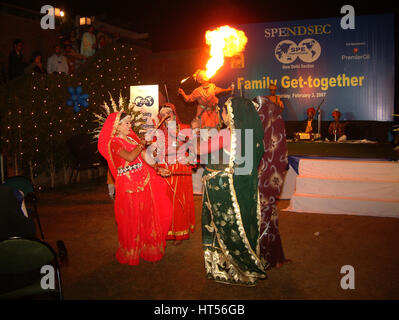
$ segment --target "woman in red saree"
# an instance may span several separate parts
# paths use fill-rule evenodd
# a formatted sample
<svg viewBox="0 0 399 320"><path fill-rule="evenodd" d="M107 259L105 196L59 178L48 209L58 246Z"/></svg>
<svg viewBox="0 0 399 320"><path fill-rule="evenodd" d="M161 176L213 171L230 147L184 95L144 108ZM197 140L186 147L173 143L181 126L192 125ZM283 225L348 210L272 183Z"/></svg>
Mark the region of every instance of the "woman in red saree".
<svg viewBox="0 0 399 320"><path fill-rule="evenodd" d="M164 134L165 140L162 154L169 170L171 171L171 175L165 179L168 185L168 195L172 203L173 211L172 223L167 236L167 240L175 240L174 245L181 244L182 240L189 239L190 233L194 232L195 224L195 216L192 177L192 166L184 161L179 157L178 151L180 146L185 143L187 134L191 134L191 129L189 125L183 124L179 121L174 104L167 103L159 109L159 115L160 120L167 119L160 128Z"/></svg>
<svg viewBox="0 0 399 320"><path fill-rule="evenodd" d="M116 253L117 260L123 264L138 265L141 258L147 261L155 262L162 259L166 245L166 236L171 223L172 209L171 204L167 196L167 185L163 178L157 175L156 169L160 175L167 175L167 170L160 168L155 169L146 163L144 150L145 146L131 130L130 116L120 112L115 112L108 116L99 135L98 146L99 151L107 161L111 172L115 180L115 216L118 228L119 247Z"/></svg>

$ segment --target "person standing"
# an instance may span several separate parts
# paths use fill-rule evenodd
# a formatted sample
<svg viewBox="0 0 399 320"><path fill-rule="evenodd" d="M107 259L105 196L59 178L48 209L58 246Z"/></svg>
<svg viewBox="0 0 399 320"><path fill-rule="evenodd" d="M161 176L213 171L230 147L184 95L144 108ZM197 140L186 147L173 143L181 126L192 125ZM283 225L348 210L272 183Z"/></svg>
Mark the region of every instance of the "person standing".
<svg viewBox="0 0 399 320"><path fill-rule="evenodd" d="M158 116L160 120L166 119L160 129L164 135L164 144L162 148L161 156L167 167L171 172L171 176L167 177L166 181L168 185L168 194L173 206L173 215L171 227L168 233L167 240L174 240L175 245L181 244L183 240L189 239L190 233L194 232L195 224L195 213L193 192L192 171L192 166L187 162L186 153L180 154L182 150L178 149L186 142L186 136L182 130L184 130L188 133L191 132L189 125L181 123L177 115L175 106L170 103L166 103L160 107Z"/></svg>
<svg viewBox="0 0 399 320"><path fill-rule="evenodd" d="M15 39L13 46L13 49L9 56L8 63L8 76L9 80L11 80L19 76L24 74L25 65L23 51L23 41L19 39Z"/></svg>
<svg viewBox="0 0 399 320"><path fill-rule="evenodd" d="M47 65L47 73L50 74L54 72L68 74L69 69L68 66L67 58L63 55L61 50L61 46L57 44L54 48L55 49L55 53L51 56L48 58Z"/></svg>
<svg viewBox="0 0 399 320"><path fill-rule="evenodd" d="M80 52L83 56L88 57L90 57L94 55L96 51L97 46L96 37L94 33L94 28L93 26L89 26L89 28L87 32L86 32L82 35Z"/></svg>
<svg viewBox="0 0 399 320"><path fill-rule="evenodd" d="M288 164L288 154L286 140L285 126L281 114L280 108L272 101L267 97L263 96L259 96L252 100L257 104L257 111L261 119L264 131L263 145L265 150L259 166L259 191L262 215L260 229L260 256L263 261L269 263L271 267L280 267L285 263L291 261L285 258L279 228L278 210L276 202L282 188Z"/></svg>
<svg viewBox="0 0 399 320"><path fill-rule="evenodd" d="M145 143L138 138L131 129L131 116L121 112L114 112L108 116L101 130L98 141L98 148L101 155L107 160L109 168L115 180L115 216L118 228L119 246L116 253L116 258L121 264L138 265L141 259L153 262L161 260L164 254L166 245L166 237L172 220L172 207L167 195L167 183L158 175L166 176L170 174L168 170L147 164L145 152Z"/></svg>
<svg viewBox="0 0 399 320"><path fill-rule="evenodd" d="M194 75L194 80L201 85L192 91L194 92L187 96L182 88L178 88L178 94L182 95L183 99L187 102L197 102L197 109L196 116L201 122L201 128L215 128L220 124L218 101L217 95L232 92L232 88L223 89L218 87L208 79L204 70L198 70Z"/></svg>
<svg viewBox="0 0 399 320"><path fill-rule="evenodd" d="M68 65L69 74L73 74L79 67L79 66L82 62L83 61L87 60L87 57L80 54L74 50L69 40L66 40L64 44L64 54L67 59Z"/></svg>
<svg viewBox="0 0 399 320"><path fill-rule="evenodd" d="M280 97L281 96L276 96L277 86L274 84L270 84L269 87L270 94L267 97L270 101L274 103L279 107L281 112L283 111L284 107L284 105Z"/></svg>
<svg viewBox="0 0 399 320"><path fill-rule="evenodd" d="M35 51L32 56L32 60L30 65L24 69L26 74L39 73L46 73L46 69L44 67L42 63L42 56L40 52L39 51Z"/></svg>
<svg viewBox="0 0 399 320"><path fill-rule="evenodd" d="M206 165L203 177L204 189L202 216L202 232L205 266L207 278L222 283L249 286L255 286L258 279L265 279L268 264L263 262L259 256L259 225L261 217L258 189L258 166L264 152L263 143L263 130L261 121L252 102L242 97L234 97L228 99L222 111L222 119L228 128L220 130L218 135L212 137L210 143L206 141L199 144L197 151L200 155L208 154L210 159ZM252 150L242 159L242 150ZM245 136L248 134L248 128L252 134L251 138ZM219 161L215 161L217 157Z"/></svg>

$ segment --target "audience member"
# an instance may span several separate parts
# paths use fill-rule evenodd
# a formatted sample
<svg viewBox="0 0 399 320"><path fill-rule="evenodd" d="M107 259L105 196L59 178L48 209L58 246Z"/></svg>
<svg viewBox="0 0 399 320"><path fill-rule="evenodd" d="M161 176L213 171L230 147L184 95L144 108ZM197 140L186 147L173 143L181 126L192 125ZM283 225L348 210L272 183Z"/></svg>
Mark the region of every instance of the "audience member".
<svg viewBox="0 0 399 320"><path fill-rule="evenodd" d="M103 47L108 44L111 43L111 39L110 38L106 32L105 27L104 25L101 25L97 34L97 41L98 45L100 42L100 38L103 37L104 37L104 45L101 47ZM100 48L99 44L98 47Z"/></svg>
<svg viewBox="0 0 399 320"><path fill-rule="evenodd" d="M78 49L80 48L79 43L80 43L78 37L77 32L74 30L72 30L69 38L72 48L75 52L79 53L80 50Z"/></svg>
<svg viewBox="0 0 399 320"><path fill-rule="evenodd" d="M98 49L104 48L107 44L105 38L105 36L101 35L98 39Z"/></svg>
<svg viewBox="0 0 399 320"><path fill-rule="evenodd" d="M64 54L67 59L69 74L73 74L79 67L79 66L83 61L87 59L87 57L80 54L74 50L69 39L64 42Z"/></svg>
<svg viewBox="0 0 399 320"><path fill-rule="evenodd" d="M86 57L90 57L94 55L96 51L97 44L96 43L96 37L94 34L94 27L90 25L88 31L83 34L81 42L81 46L80 53Z"/></svg>
<svg viewBox="0 0 399 320"><path fill-rule="evenodd" d="M62 54L60 45L56 45L55 48L55 53L50 57L49 58L47 64L47 72L50 74L54 72L63 73L68 74L68 65L67 58L63 55Z"/></svg>
<svg viewBox="0 0 399 320"><path fill-rule="evenodd" d="M9 80L11 80L19 76L24 74L24 70L25 66L23 51L23 41L17 38L14 42L13 46L13 51L10 53L8 63L8 74Z"/></svg>
<svg viewBox="0 0 399 320"><path fill-rule="evenodd" d="M42 60L42 56L40 52L39 51L35 51L32 55L32 57L30 65L25 68L25 72L26 74L39 73L46 73L46 69L43 67Z"/></svg>

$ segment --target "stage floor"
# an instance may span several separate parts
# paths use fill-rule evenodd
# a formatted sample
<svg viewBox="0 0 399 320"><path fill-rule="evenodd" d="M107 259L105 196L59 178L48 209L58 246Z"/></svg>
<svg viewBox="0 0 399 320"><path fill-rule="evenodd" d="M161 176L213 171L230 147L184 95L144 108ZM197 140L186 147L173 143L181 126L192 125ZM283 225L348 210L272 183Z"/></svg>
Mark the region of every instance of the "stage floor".
<svg viewBox="0 0 399 320"><path fill-rule="evenodd" d="M335 157L361 158L374 159L398 160L398 155L393 148L392 144L388 143L362 143L348 142L344 143L330 142L326 142L322 141L318 142L309 142L305 141L297 142L291 142L287 141L288 155L305 156Z"/></svg>

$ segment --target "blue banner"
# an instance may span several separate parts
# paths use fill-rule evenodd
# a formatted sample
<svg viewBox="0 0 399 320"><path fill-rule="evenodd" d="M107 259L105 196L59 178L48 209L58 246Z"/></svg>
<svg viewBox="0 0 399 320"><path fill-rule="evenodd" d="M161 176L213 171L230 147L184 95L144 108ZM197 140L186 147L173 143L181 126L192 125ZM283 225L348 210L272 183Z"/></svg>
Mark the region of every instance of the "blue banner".
<svg viewBox="0 0 399 320"><path fill-rule="evenodd" d="M224 65L211 80L221 86L226 87L231 83L235 83L235 94L251 98L260 95L269 95L269 84L274 83L278 86L277 93L284 103L283 116L284 120L302 120L306 118L306 108L316 107L323 101L321 108L321 118L328 121L333 119L331 113L337 107L341 112L341 120L363 120L392 121L394 109L394 20L392 13L383 15L355 16L355 29L342 29L340 24L342 17L242 25L234 27L244 31L248 39L245 51L242 55L226 60Z"/></svg>

